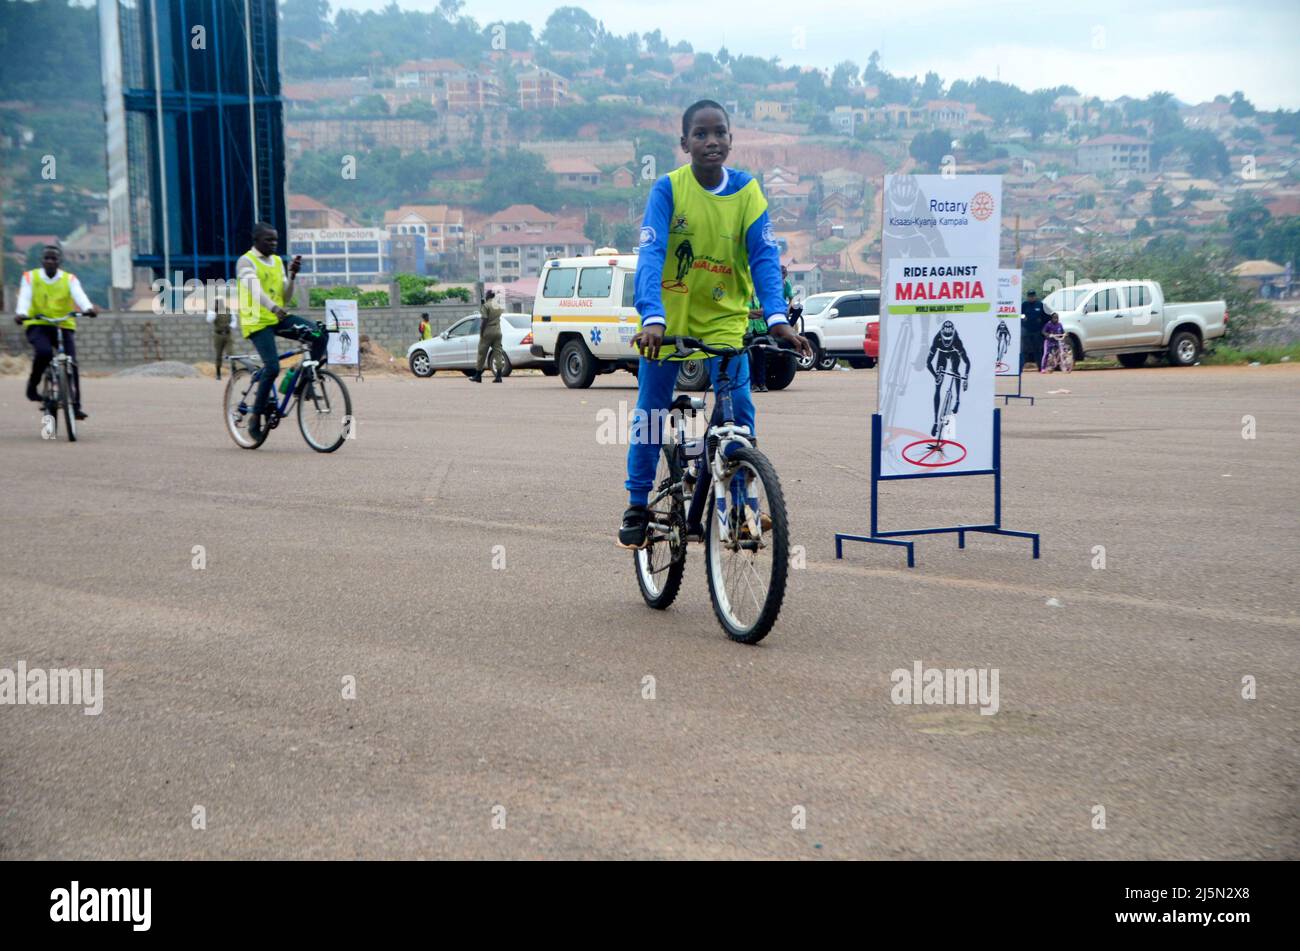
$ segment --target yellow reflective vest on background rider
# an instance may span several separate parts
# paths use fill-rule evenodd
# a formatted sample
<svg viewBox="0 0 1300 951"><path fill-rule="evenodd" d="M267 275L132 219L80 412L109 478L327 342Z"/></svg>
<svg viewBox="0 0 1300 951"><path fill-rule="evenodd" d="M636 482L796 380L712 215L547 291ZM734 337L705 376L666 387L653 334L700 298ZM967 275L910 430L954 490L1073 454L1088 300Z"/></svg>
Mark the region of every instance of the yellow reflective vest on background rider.
<svg viewBox="0 0 1300 951"><path fill-rule="evenodd" d="M239 281L240 329L245 339L257 331L277 324L279 319L274 312L262 306L248 282ZM264 262L254 248L245 255L254 265L262 293L280 307L284 306L285 271L282 259L277 255L271 255L269 264Z"/></svg>
<svg viewBox="0 0 1300 951"><path fill-rule="evenodd" d="M27 312L31 317L21 324L25 327L40 324L54 325L72 331L76 331L76 319L69 317L61 321L57 320L44 321L36 319L34 315L43 315L50 318L56 318L78 310L71 289L72 274L64 271L50 284L41 278L40 269L30 271L27 277L31 287L31 304Z"/></svg>

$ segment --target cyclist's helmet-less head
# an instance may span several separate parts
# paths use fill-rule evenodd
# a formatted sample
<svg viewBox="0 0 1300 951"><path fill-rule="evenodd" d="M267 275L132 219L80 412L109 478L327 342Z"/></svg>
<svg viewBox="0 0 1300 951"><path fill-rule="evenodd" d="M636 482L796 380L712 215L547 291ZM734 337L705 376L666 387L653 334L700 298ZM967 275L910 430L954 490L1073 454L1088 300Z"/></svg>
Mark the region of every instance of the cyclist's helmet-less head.
<svg viewBox="0 0 1300 951"><path fill-rule="evenodd" d="M949 320L945 320L940 329L939 335L940 341L945 347L951 345L956 335L955 325Z"/></svg>

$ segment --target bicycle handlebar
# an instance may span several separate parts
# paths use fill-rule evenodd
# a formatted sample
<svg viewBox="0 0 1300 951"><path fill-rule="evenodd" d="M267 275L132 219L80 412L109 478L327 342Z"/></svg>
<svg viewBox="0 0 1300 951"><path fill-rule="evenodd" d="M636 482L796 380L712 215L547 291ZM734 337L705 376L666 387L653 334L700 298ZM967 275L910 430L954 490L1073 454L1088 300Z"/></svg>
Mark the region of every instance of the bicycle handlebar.
<svg viewBox="0 0 1300 951"><path fill-rule="evenodd" d="M754 336L749 344L739 348L724 346L719 346L708 344L698 338L683 336L665 338L665 343L672 343L679 355L697 351L718 357L735 356L752 349L767 349L779 351L789 349L771 342L772 338L766 334Z"/></svg>

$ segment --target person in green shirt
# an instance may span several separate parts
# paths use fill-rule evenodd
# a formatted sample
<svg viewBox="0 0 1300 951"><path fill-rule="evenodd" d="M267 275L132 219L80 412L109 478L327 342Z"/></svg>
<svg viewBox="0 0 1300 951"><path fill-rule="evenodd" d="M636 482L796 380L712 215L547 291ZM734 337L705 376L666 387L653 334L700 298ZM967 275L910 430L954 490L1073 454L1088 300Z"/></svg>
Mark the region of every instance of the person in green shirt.
<svg viewBox="0 0 1300 951"><path fill-rule="evenodd" d="M418 327L421 341L428 340L433 338L433 334L429 318L429 314L426 312L420 315L420 321Z"/></svg>
<svg viewBox="0 0 1300 951"><path fill-rule="evenodd" d="M767 351L762 349L754 349L748 353L751 366L751 389L755 392L769 392L766 385ZM768 325L762 309L756 296L751 296L749 307L749 318L747 328L747 336L764 335L768 333Z"/></svg>

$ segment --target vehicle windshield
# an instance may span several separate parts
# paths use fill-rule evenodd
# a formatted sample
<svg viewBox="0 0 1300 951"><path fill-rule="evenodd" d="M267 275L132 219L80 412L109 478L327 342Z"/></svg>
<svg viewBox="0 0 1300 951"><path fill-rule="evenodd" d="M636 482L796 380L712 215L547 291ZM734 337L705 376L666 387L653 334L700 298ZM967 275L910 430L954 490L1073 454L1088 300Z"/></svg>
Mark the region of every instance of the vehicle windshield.
<svg viewBox="0 0 1300 951"><path fill-rule="evenodd" d="M823 311L836 299L837 295L833 294L821 294L815 295L804 300L803 304L805 316L815 316Z"/></svg>
<svg viewBox="0 0 1300 951"><path fill-rule="evenodd" d="M1045 308L1053 312L1072 311L1077 310L1092 291L1092 287L1061 288L1048 295L1043 301Z"/></svg>

